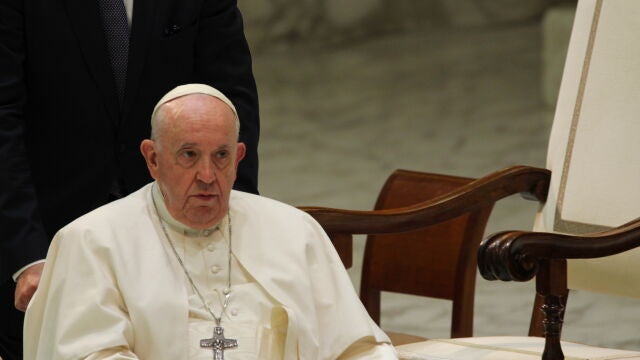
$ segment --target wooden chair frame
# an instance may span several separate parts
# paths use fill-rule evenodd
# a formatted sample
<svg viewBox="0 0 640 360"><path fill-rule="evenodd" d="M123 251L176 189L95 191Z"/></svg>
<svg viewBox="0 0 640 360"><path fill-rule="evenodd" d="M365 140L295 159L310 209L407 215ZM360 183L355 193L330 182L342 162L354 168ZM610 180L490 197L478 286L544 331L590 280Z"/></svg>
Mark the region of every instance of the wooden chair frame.
<svg viewBox="0 0 640 360"><path fill-rule="evenodd" d="M494 173L471 182L441 196L406 207L378 210L349 210L314 207L300 207L319 222L332 241L346 267L352 266L352 235L374 235L413 231L429 226L447 221L483 208L491 207L499 199L518 193L526 198L543 202L546 198L550 175L549 170L523 166L515 166ZM464 336L471 331L472 320L460 321L455 326L452 318L452 336ZM460 306L465 306L461 301Z"/></svg>
<svg viewBox="0 0 640 360"><path fill-rule="evenodd" d="M388 234L400 231L413 231L426 225L430 225L446 221L497 201L508 196L519 193L525 198L542 202L546 199L550 176L550 172L546 169L524 166L514 166L493 173L478 179L451 192L427 201L403 208L383 210L353 210L335 209L323 207L300 207L300 209L307 212L321 224L338 252L346 268L352 267L352 235L383 234Z"/></svg>
<svg viewBox="0 0 640 360"><path fill-rule="evenodd" d="M528 281L536 276L536 296L530 329L530 336L545 336L545 345L542 360L564 360L560 340L564 311L568 292L566 278L566 260L604 257L627 251L640 246L640 218L618 227L598 233L585 235L570 235L524 231L505 231L490 236L481 243L478 253L478 266L483 277L488 280L517 281ZM415 230L426 223L431 224L448 220L516 193L520 193L524 198L545 203L551 175L549 170L525 166L514 166L485 176L442 196L406 208L371 211L356 211L321 208L303 208L323 225L346 264L351 264L351 234L380 234L396 232L400 228L408 231Z"/></svg>

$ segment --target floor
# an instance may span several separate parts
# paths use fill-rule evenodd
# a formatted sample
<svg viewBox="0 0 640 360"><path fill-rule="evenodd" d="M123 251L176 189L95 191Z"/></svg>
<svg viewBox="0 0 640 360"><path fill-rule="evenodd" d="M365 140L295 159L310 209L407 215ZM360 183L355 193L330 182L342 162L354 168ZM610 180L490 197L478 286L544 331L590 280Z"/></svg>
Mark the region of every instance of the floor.
<svg viewBox="0 0 640 360"><path fill-rule="evenodd" d="M370 210L383 183L392 170L399 168L477 177L514 164L544 166L547 142L553 111L543 105L540 87L540 24L530 23L496 27L437 28L368 38L355 42L322 46L307 43L262 50L254 55L254 68L260 93L262 122L260 183L262 194L295 205L311 205ZM640 317L632 312L633 300L571 293L563 335L565 339L597 345L640 350L640 340L634 337ZM489 282L478 276L475 312L475 335L526 335L534 292L532 283L507 283ZM382 328L432 337L449 337L450 302L386 293L383 297ZM530 229L537 204L515 196L499 203L492 214L487 233L510 229ZM364 240L356 239L355 267L349 270L357 287ZM625 320L603 328L601 323L610 317Z"/></svg>

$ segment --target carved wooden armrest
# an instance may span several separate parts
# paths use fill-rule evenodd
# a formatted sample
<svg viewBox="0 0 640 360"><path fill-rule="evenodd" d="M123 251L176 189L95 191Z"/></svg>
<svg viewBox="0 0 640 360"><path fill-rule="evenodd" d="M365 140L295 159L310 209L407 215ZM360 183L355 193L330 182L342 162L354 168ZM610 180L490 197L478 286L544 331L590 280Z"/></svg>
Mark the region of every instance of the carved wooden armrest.
<svg viewBox="0 0 640 360"><path fill-rule="evenodd" d="M541 309L544 313L543 332L545 339L545 349L542 359L564 359L560 345L560 335L565 301L567 293L566 272L566 259L580 259L604 257L620 253L640 246L640 217L626 224L606 231L585 235L571 235L536 232L510 231L497 233L482 241L478 251L478 266L481 274L486 280L527 281L536 276L536 293L544 298L544 304Z"/></svg>
<svg viewBox="0 0 640 360"><path fill-rule="evenodd" d="M452 219L466 213L491 204L505 197L518 193L528 199L533 199L543 202L546 198L550 175L549 170L525 166L514 166L493 173L464 185L449 193L411 206L393 209L377 210L351 210L315 207L299 207L316 219L323 227L332 240L339 251L342 259L347 267L351 265L351 234L380 234L393 233L416 230L431 225Z"/></svg>
<svg viewBox="0 0 640 360"><path fill-rule="evenodd" d="M478 253L478 265L482 276L488 280L519 281L527 281L531 279L538 273L540 264L553 259L580 259L604 257L620 253L640 246L640 217L619 227L596 233L584 235L572 235L537 232L511 231L500 232L490 236L481 243Z"/></svg>

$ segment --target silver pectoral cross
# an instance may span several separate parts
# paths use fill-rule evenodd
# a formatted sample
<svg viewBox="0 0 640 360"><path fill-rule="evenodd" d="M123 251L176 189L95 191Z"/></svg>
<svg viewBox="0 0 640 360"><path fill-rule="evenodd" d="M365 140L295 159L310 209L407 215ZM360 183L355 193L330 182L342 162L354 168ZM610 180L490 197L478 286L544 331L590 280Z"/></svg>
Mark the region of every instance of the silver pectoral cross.
<svg viewBox="0 0 640 360"><path fill-rule="evenodd" d="M226 339L224 336L224 328L220 326L215 326L213 332L213 337L209 339L204 339L200 340L200 346L203 348L212 348L213 352L213 360L224 360L224 350L228 349L232 349L238 347L238 343L236 339Z"/></svg>

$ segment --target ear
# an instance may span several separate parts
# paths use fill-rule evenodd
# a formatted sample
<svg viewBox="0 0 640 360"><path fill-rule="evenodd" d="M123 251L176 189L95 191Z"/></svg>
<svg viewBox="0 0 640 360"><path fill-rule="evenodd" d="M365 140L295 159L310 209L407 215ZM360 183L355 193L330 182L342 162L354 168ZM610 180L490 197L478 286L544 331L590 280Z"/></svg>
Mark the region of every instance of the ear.
<svg viewBox="0 0 640 360"><path fill-rule="evenodd" d="M154 141L149 139L146 139L141 142L140 146L140 150L145 160L148 169L150 174L153 179L157 180L158 176L158 163L157 156L156 145Z"/></svg>
<svg viewBox="0 0 640 360"><path fill-rule="evenodd" d="M239 162L245 157L246 151L246 146L244 143L240 142L238 144L237 142L236 154L235 167L237 172Z"/></svg>

